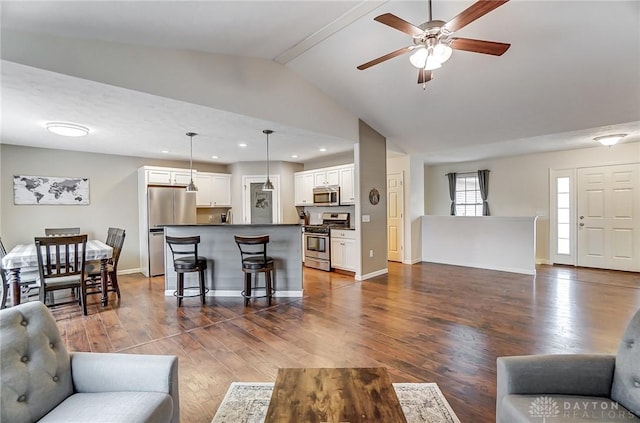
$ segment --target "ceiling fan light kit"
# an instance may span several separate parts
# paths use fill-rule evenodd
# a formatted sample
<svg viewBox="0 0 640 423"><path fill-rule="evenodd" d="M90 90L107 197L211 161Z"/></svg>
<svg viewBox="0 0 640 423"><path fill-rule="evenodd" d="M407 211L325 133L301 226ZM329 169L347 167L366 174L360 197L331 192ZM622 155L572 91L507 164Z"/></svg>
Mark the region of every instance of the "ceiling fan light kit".
<svg viewBox="0 0 640 423"><path fill-rule="evenodd" d="M358 66L357 69L363 70L408 52L415 51L409 58L411 64L419 69L418 83L424 85L434 77L431 71L439 68L452 56L453 49L498 56L502 55L511 45L504 43L456 37L450 36L455 32L507 2L509 0L479 0L448 22L432 19L431 6L431 0L428 0L429 20L418 27L390 13L377 16L374 20L412 36L413 45L405 47Z"/></svg>

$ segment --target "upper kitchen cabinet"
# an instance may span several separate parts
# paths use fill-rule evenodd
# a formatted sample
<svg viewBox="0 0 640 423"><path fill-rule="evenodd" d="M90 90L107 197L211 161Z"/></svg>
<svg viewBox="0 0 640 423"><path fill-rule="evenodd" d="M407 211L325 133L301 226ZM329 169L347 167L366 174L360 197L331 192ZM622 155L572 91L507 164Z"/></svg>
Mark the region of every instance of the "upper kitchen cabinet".
<svg viewBox="0 0 640 423"><path fill-rule="evenodd" d="M344 165L306 171L296 172L294 177L295 195L295 206L309 206L313 205L313 187L332 186L340 186L340 205L350 205L355 204L355 173L353 164Z"/></svg>
<svg viewBox="0 0 640 423"><path fill-rule="evenodd" d="M189 170L162 168L157 168L145 167L147 183L150 184L173 185L188 185L191 179L191 174ZM196 174L195 170L193 174Z"/></svg>
<svg viewBox="0 0 640 423"><path fill-rule="evenodd" d="M340 197L340 205L350 205L355 204L355 179L354 164L339 168L339 173Z"/></svg>
<svg viewBox="0 0 640 423"><path fill-rule="evenodd" d="M326 169L313 171L314 179L314 187L333 185L339 185L340 181L339 180L339 170L335 168Z"/></svg>
<svg viewBox="0 0 640 423"><path fill-rule="evenodd" d="M231 207L231 175L227 174L223 174L199 172L196 176L196 185L199 189L196 193L196 207Z"/></svg>
<svg viewBox="0 0 640 423"><path fill-rule="evenodd" d="M295 196L294 201L296 206L308 206L313 204L314 173L309 172L299 172L294 175Z"/></svg>

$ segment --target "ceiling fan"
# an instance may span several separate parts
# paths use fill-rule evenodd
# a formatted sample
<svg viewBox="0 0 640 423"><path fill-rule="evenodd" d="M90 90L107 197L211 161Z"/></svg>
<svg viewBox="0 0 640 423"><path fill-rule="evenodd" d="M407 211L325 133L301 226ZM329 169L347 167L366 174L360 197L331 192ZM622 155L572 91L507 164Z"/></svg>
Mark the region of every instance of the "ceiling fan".
<svg viewBox="0 0 640 423"><path fill-rule="evenodd" d="M452 34L479 18L499 7L510 0L479 0L449 21L433 20L432 13L431 0L428 0L428 8L429 20L418 27L390 13L383 14L373 19L377 21L412 36L413 45L402 48L372 60L357 67L358 70L363 70L408 52L414 51L410 58L410 62L419 69L418 78L418 83L426 87L426 83L433 78L433 70L440 68L443 63L450 58L453 49L499 56L506 52L511 44L457 37L452 37Z"/></svg>

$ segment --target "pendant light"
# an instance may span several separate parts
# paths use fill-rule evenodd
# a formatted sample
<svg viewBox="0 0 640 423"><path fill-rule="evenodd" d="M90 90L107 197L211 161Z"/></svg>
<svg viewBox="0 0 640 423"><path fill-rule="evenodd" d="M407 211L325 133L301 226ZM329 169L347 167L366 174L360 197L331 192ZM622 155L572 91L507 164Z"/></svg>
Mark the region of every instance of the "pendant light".
<svg viewBox="0 0 640 423"><path fill-rule="evenodd" d="M272 130L266 129L262 132L267 135L266 148L267 155L266 158L266 162L267 178L262 188L262 191L273 191L274 187L269 177L269 135L273 133L274 131Z"/></svg>
<svg viewBox="0 0 640 423"><path fill-rule="evenodd" d="M199 134L192 132L187 132L186 135L191 138L190 139L190 182L185 189L186 192L192 192L194 193L198 191L198 190L193 180L193 169L192 165L193 155L193 137Z"/></svg>

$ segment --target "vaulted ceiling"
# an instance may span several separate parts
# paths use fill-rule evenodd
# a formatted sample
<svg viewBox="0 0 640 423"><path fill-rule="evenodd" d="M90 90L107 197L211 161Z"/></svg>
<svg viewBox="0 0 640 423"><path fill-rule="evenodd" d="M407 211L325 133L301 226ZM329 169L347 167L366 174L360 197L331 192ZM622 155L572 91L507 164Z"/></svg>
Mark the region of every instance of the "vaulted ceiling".
<svg viewBox="0 0 640 423"><path fill-rule="evenodd" d="M272 143L273 160L302 161L350 150L355 139L329 130L280 119L268 113L246 113L223 105L199 104L174 96L149 92L145 87L122 86L62 72L40 64L56 61L39 51L20 52L23 62L5 56L5 50L20 50L15 41L32 34L69 42L78 40L116 46L134 46L232 56L267 61L304 80L332 101L342 114L362 119L387 138L390 149L398 153L421 155L427 163L474 160L479 158L595 146L593 137L610 132L628 132L624 142L640 141L640 1L541 1L512 0L457 32L458 36L511 43L511 48L501 57L456 51L423 90L406 54L360 72L357 65L412 43L409 36L372 20L376 16L389 12L417 25L427 20L427 1L134 1L129 2L61 1L2 1L1 21L3 37L1 142L5 143L155 157L162 157L161 149L175 159L188 154L184 129L199 131L207 142L198 147L199 161L224 162L264 159L263 128L276 129ZM95 142L64 139L42 130L41 122L51 119L73 121L95 128ZM474 2L433 0L433 18L448 21ZM78 57L74 66L82 69L84 57ZM248 142L248 148L238 148L238 142Z"/></svg>

